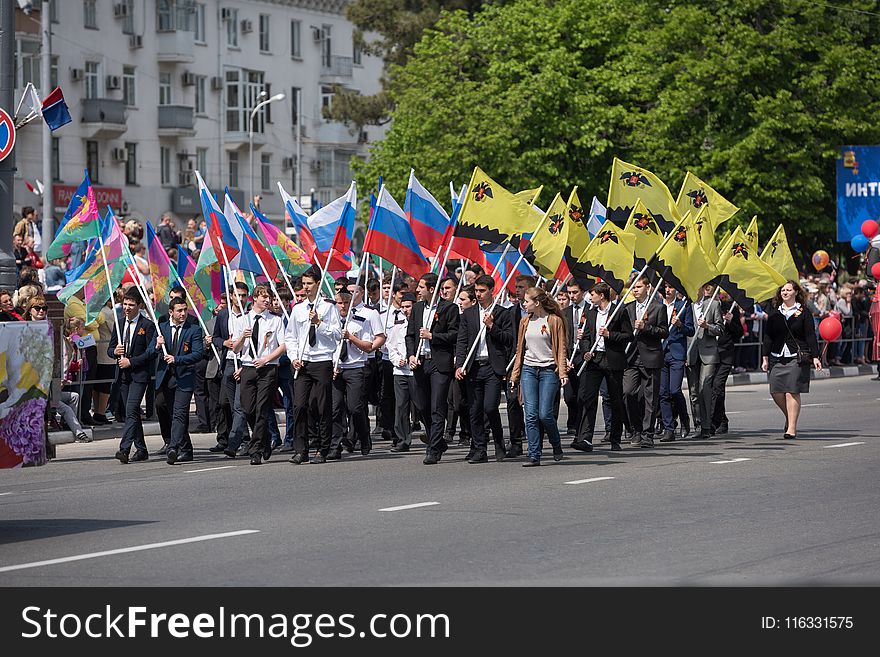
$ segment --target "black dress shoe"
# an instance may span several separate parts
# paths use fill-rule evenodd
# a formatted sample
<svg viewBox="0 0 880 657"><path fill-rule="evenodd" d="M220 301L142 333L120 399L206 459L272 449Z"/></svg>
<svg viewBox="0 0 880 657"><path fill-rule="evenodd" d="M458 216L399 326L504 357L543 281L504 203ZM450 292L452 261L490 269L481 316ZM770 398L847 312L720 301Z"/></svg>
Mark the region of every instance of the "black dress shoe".
<svg viewBox="0 0 880 657"><path fill-rule="evenodd" d="M641 440L637 445L641 448L653 448L654 444L652 436L649 434L643 434Z"/></svg>
<svg viewBox="0 0 880 657"><path fill-rule="evenodd" d="M406 452L410 451L410 446L404 443L399 443L392 447L390 451L392 452L399 453Z"/></svg>
<svg viewBox="0 0 880 657"><path fill-rule="evenodd" d="M86 426L93 426L96 424L90 415L89 415L79 418L79 421L81 425Z"/></svg>
<svg viewBox="0 0 880 657"><path fill-rule="evenodd" d="M393 436L392 432L388 430L382 430L381 440L392 440Z"/></svg>
<svg viewBox="0 0 880 657"><path fill-rule="evenodd" d="M133 456L128 460L134 462L145 461L149 458L147 450L137 450Z"/></svg>
<svg viewBox="0 0 880 657"><path fill-rule="evenodd" d="M178 455L177 451L173 448L169 448L166 452L166 460L169 465L173 465L177 460Z"/></svg>
<svg viewBox="0 0 880 657"><path fill-rule="evenodd" d="M468 464L487 463L489 462L488 456L485 452L481 452L474 454L471 458L467 459Z"/></svg>
<svg viewBox="0 0 880 657"><path fill-rule="evenodd" d="M275 450L281 447L283 443L279 439L271 444L271 450Z"/></svg>
<svg viewBox="0 0 880 657"><path fill-rule="evenodd" d="M154 456L158 456L167 454L168 446L169 445L165 444L155 452L154 451Z"/></svg>
<svg viewBox="0 0 880 657"><path fill-rule="evenodd" d="M252 455L250 460L250 464L253 465L261 465L262 461L262 457L259 453L255 453L257 454Z"/></svg>
<svg viewBox="0 0 880 657"><path fill-rule="evenodd" d="M280 448L279 452L282 453L287 453L295 451L293 445L284 445Z"/></svg>
<svg viewBox="0 0 880 657"><path fill-rule="evenodd" d="M106 416L102 414L93 414L92 418L95 425L103 425L110 424L110 420L108 420Z"/></svg>
<svg viewBox="0 0 880 657"><path fill-rule="evenodd" d="M263 450L261 455L263 460L267 461L271 459L270 458L272 453L272 447L268 446L263 449Z"/></svg>
<svg viewBox="0 0 880 657"><path fill-rule="evenodd" d="M311 459L311 463L314 464L322 464L326 463L326 456L322 454L319 452L315 457Z"/></svg>
<svg viewBox="0 0 880 657"><path fill-rule="evenodd" d="M326 459L328 461L337 460L341 460L342 456L342 452L341 449L336 449L331 451L327 454Z"/></svg>
<svg viewBox="0 0 880 657"><path fill-rule="evenodd" d="M432 453L427 455L423 461L423 464L428 465L433 465L438 464L439 458L434 454Z"/></svg>
<svg viewBox="0 0 880 657"><path fill-rule="evenodd" d="M621 443L617 442L613 442L615 443L611 443L611 451L622 451Z"/></svg>
<svg viewBox="0 0 880 657"><path fill-rule="evenodd" d="M536 459L528 458L522 463L522 467L533 467L540 466L540 461Z"/></svg>
<svg viewBox="0 0 880 657"><path fill-rule="evenodd" d="M125 464L129 463L129 456L127 452L120 450L116 452L115 457L117 459L122 463Z"/></svg>
<svg viewBox="0 0 880 657"><path fill-rule="evenodd" d="M508 450L506 454L506 458L509 459L517 458L523 454L522 446L511 446Z"/></svg>
<svg viewBox="0 0 880 657"><path fill-rule="evenodd" d="M559 461L563 460L563 452L561 444L552 446L553 450L553 457L555 461Z"/></svg>
<svg viewBox="0 0 880 657"><path fill-rule="evenodd" d="M308 458L307 454L297 453L289 459L289 462L296 465L309 462L309 458Z"/></svg>
<svg viewBox="0 0 880 657"><path fill-rule="evenodd" d="M629 435L629 440L630 444L636 445L640 443L642 439L642 432L634 432Z"/></svg>
<svg viewBox="0 0 880 657"><path fill-rule="evenodd" d="M572 448L580 451L587 452L593 452L593 445L585 440L576 440L569 446Z"/></svg>
<svg viewBox="0 0 880 657"><path fill-rule="evenodd" d="M495 449L494 455L496 462L502 462L506 459L507 452L506 448L502 446L500 447L496 446Z"/></svg>
<svg viewBox="0 0 880 657"><path fill-rule="evenodd" d="M665 431L662 436L659 440L659 442L672 442L676 440L674 431Z"/></svg>
<svg viewBox="0 0 880 657"><path fill-rule="evenodd" d="M236 458L237 454L236 450L234 450L230 448L226 448L222 451L228 458L232 458L232 459Z"/></svg>
<svg viewBox="0 0 880 657"><path fill-rule="evenodd" d="M718 434L727 434L729 431L729 427L728 423L721 423L716 430L717 435Z"/></svg>
<svg viewBox="0 0 880 657"><path fill-rule="evenodd" d="M181 454L183 455L179 455L176 461L177 463L186 462L192 462L193 460L193 455L191 454Z"/></svg>
<svg viewBox="0 0 880 657"><path fill-rule="evenodd" d="M212 447L207 450L212 453L220 453L225 451L226 447L222 445L219 444Z"/></svg>
<svg viewBox="0 0 880 657"><path fill-rule="evenodd" d="M344 449L349 453L353 453L354 451L354 444L346 438L341 440L341 444Z"/></svg>
<svg viewBox="0 0 880 657"><path fill-rule="evenodd" d="M788 440L792 440L796 439L797 436L786 433L784 434L783 435L783 439Z"/></svg>
<svg viewBox="0 0 880 657"><path fill-rule="evenodd" d="M684 438L691 434L691 428L689 419L683 418L682 417L681 422L680 438Z"/></svg>

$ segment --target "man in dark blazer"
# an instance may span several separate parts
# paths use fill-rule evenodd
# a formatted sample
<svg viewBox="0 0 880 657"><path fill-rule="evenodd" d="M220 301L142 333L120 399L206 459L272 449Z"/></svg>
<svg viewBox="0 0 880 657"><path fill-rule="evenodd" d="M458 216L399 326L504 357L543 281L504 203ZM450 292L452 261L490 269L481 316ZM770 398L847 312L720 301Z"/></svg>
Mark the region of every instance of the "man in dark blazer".
<svg viewBox="0 0 880 657"><path fill-rule="evenodd" d="M518 391L512 390L510 386L504 385L507 404L507 409L509 432L509 446L506 458L515 458L523 454L523 440L525 433L524 414L523 407L519 400ZM507 310L514 333L514 342L511 346L508 356L508 377L512 368L518 328L524 313L522 306L526 290L536 286L536 279L532 276L523 274L517 276L515 286L516 296L513 300L513 304Z"/></svg>
<svg viewBox="0 0 880 657"><path fill-rule="evenodd" d="M581 415L578 403L579 378L577 374L583 362L583 352L574 349L579 339L578 332L582 331L589 305L586 299L587 282L579 279L571 279L567 285L567 292L570 304L563 311L566 327L568 357L570 365L567 384L563 389L563 397L568 410L566 430L568 435L576 438L578 431L578 426Z"/></svg>
<svg viewBox="0 0 880 657"><path fill-rule="evenodd" d="M663 304L656 299L646 275L634 279L630 289L635 300L624 306L634 330L634 340L627 348L627 366L624 372L623 389L627 407L627 413L633 434L631 443L644 448L653 448L653 433L659 406L660 374L664 358L662 343L668 336L668 321Z"/></svg>
<svg viewBox="0 0 880 657"><path fill-rule="evenodd" d="M169 321L159 323L159 334L155 339L155 348L159 354L156 373L156 408L163 440L167 446L166 459L171 466L178 461L192 461L193 447L187 429L190 403L192 399L195 382L195 367L202 358L204 350L204 337L198 325L187 321L187 302L178 298L169 301Z"/></svg>
<svg viewBox="0 0 880 657"><path fill-rule="evenodd" d="M695 335L689 340L687 358L687 374L690 401L695 428L699 426L700 438L705 439L711 437L711 418L714 408L714 396L712 384L719 361L717 339L724 332L719 303L714 298L715 284L708 283L703 286L698 294L699 298L692 305L695 321Z"/></svg>
<svg viewBox="0 0 880 657"><path fill-rule="evenodd" d="M223 337L218 340L218 332L228 332L228 328L219 330L219 316L227 310L227 293L221 293L219 305L214 309L213 316L207 324L212 336L212 343L220 356L219 362L214 356L210 348L206 348L206 355L210 354L205 374L206 386L213 410L214 424L217 434L217 444L213 447L209 448L209 452L221 452L227 447L230 424L231 411L225 403L223 380L226 347L222 346Z"/></svg>
<svg viewBox="0 0 880 657"><path fill-rule="evenodd" d="M735 354L735 345L743 337L744 329L741 319L741 313L738 305L734 304L727 294L723 292L720 295L720 308L724 329L722 333L718 338L718 347L719 363L713 377L712 385L714 398L711 430L712 434L725 434L729 431L725 405L726 397L726 382L734 366Z"/></svg>
<svg viewBox="0 0 880 657"><path fill-rule="evenodd" d="M588 452L593 450L592 439L598 407L599 391L602 381L606 381L612 412L610 443L612 451L620 451L624 409L622 381L626 362L625 348L634 336L629 314L622 309L615 314L617 303L610 303L610 288L606 282L594 284L589 293L593 307L587 311L583 337L579 348L584 355L585 366L580 375L579 401L582 414L577 437L571 446L575 449ZM601 338L594 351L590 352L597 337Z"/></svg>
<svg viewBox="0 0 880 657"><path fill-rule="evenodd" d="M417 288L417 294L420 300L413 309L406 335L407 354L414 377L415 400L426 426L427 442L426 456L423 462L427 465L437 464L448 446L444 436L444 429L448 407L447 397L453 371L453 363L459 325L459 309L454 303L441 299L430 305L437 282L437 274L427 273L420 278Z"/></svg>
<svg viewBox="0 0 880 657"><path fill-rule="evenodd" d="M240 390L239 381L235 377L235 373L240 366L239 361L240 357L232 348L246 325L246 314L248 306L249 289L246 284L237 282L225 295L227 300L226 307L218 313L214 324L213 344L219 350L223 367L219 374L221 382L220 403L219 415L224 419L218 422L217 445L208 450L214 452L224 452L228 458L235 458L239 449L250 439L246 416L240 402Z"/></svg>
<svg viewBox="0 0 880 657"><path fill-rule="evenodd" d="M663 432L659 442L670 442L675 440L675 418L678 417L681 424L682 438L690 433L690 424L687 406L682 390L687 352L687 340L695 334L695 328L691 304L685 299L677 299L675 287L666 283L664 294L664 306L669 326L669 336L663 341L664 363L661 372L659 405L661 413Z"/></svg>
<svg viewBox="0 0 880 657"><path fill-rule="evenodd" d="M115 456L123 464L133 461L144 461L149 458L144 436L140 412L140 404L149 385L153 361L155 357L153 344L155 337L155 326L139 312L143 306L143 298L135 287L126 292L122 302L122 317L119 323L123 344L119 344L117 332L113 332L107 351L109 356L117 358L120 402L125 411L123 433L119 448ZM129 459L131 444L135 445L135 454Z"/></svg>
<svg viewBox="0 0 880 657"><path fill-rule="evenodd" d="M507 450L505 444L500 413L500 397L510 351L514 342L514 333L510 313L505 309L497 305L489 312L493 302L494 278L484 274L475 279L474 288L477 304L467 309L461 314L455 355L456 379L461 380L467 379L470 402L471 448L466 459L471 464L488 462L487 448L486 421L488 417L495 447L494 455L497 461L505 460ZM476 347L468 365L464 367L465 360L476 342Z"/></svg>

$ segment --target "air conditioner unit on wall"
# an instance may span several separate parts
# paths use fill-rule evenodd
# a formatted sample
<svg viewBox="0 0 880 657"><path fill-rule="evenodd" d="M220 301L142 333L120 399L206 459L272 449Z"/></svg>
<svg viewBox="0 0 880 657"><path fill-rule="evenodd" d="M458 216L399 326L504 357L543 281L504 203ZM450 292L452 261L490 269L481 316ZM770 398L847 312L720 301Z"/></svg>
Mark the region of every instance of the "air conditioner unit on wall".
<svg viewBox="0 0 880 657"><path fill-rule="evenodd" d="M106 78L106 90L115 90L120 88L120 76L114 75L108 75Z"/></svg>
<svg viewBox="0 0 880 657"><path fill-rule="evenodd" d="M124 162L128 160L128 152L126 148L113 148L111 151L111 159L115 162Z"/></svg>
<svg viewBox="0 0 880 657"><path fill-rule="evenodd" d="M182 74L182 82L183 86L194 86L196 82L196 78L195 74L189 71L187 71Z"/></svg>
<svg viewBox="0 0 880 657"><path fill-rule="evenodd" d="M194 183L194 173L187 171L181 171L178 175L178 186L183 187L192 186Z"/></svg>
<svg viewBox="0 0 880 657"><path fill-rule="evenodd" d="M321 171L322 167L322 163L320 160L316 160L311 163L310 167L311 171L316 172L317 172Z"/></svg>
<svg viewBox="0 0 880 657"><path fill-rule="evenodd" d="M130 35L129 40L129 49L139 49L143 47L143 35Z"/></svg>
<svg viewBox="0 0 880 657"><path fill-rule="evenodd" d="M80 81L84 79L84 70L81 68L71 68L70 71L72 81Z"/></svg>
<svg viewBox="0 0 880 657"><path fill-rule="evenodd" d="M194 161L190 157L186 157L180 159L179 167L181 172L190 172L194 171Z"/></svg>
<svg viewBox="0 0 880 657"><path fill-rule="evenodd" d="M286 170L290 170L294 168L295 158L293 157L283 157L282 160L282 169Z"/></svg>
<svg viewBox="0 0 880 657"><path fill-rule="evenodd" d="M316 42L323 41L325 37L323 28L312 27L313 40Z"/></svg>
<svg viewBox="0 0 880 657"><path fill-rule="evenodd" d="M221 91L224 86L223 82L223 78L219 76L213 76L211 79L211 89L215 91Z"/></svg>
<svg viewBox="0 0 880 657"><path fill-rule="evenodd" d="M244 34L249 33L253 31L253 21L249 19L245 19L241 21L241 32Z"/></svg>

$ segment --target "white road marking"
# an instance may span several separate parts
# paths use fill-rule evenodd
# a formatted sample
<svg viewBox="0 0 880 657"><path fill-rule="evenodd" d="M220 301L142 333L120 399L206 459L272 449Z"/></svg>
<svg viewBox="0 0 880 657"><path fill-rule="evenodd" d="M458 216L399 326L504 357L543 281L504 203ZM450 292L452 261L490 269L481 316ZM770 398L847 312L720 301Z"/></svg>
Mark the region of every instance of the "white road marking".
<svg viewBox="0 0 880 657"><path fill-rule="evenodd" d="M564 482L564 484L573 485L596 482L601 481L614 479L614 477L607 476L605 477L599 477L587 479Z"/></svg>
<svg viewBox="0 0 880 657"><path fill-rule="evenodd" d="M830 404L824 403L811 403L809 404L803 404L802 403L801 408L808 407L812 407L827 406Z"/></svg>
<svg viewBox="0 0 880 657"><path fill-rule="evenodd" d="M863 442L850 442L846 443L832 445L828 445L822 447L824 448L835 448L853 446L866 444Z"/></svg>
<svg viewBox="0 0 880 657"><path fill-rule="evenodd" d="M726 411L726 414L740 414L745 412L747 411Z"/></svg>
<svg viewBox="0 0 880 657"><path fill-rule="evenodd" d="M260 530L249 529L217 534L212 534L183 539L161 542L84 554L35 562L0 567L0 572L6 572L89 559L112 555L128 553L210 540L259 533Z"/></svg>
<svg viewBox="0 0 880 657"><path fill-rule="evenodd" d="M231 466L223 466L207 468L202 469L190 470L184 471L187 473L194 473L212 471L231 468L237 467L239 466L235 466L229 465Z"/></svg>
<svg viewBox="0 0 880 657"><path fill-rule="evenodd" d="M713 461L709 463L716 464L726 464L747 461L752 460L749 458L742 457L744 458L737 458L730 460Z"/></svg>
<svg viewBox="0 0 880 657"><path fill-rule="evenodd" d="M4 496L14 494L11 492L3 492L5 493L0 493L0 496Z"/></svg>
<svg viewBox="0 0 880 657"><path fill-rule="evenodd" d="M380 512L387 512L405 510L436 505L440 504L437 502L424 502L412 504L379 509Z"/></svg>

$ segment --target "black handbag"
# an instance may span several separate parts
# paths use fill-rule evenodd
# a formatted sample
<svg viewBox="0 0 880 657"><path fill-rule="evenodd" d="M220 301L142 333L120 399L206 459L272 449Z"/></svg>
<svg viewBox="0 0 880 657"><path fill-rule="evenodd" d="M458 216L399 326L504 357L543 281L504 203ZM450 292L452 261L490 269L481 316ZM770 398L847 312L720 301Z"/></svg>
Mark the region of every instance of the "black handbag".
<svg viewBox="0 0 880 657"><path fill-rule="evenodd" d="M783 316L784 321L789 335L796 346L797 350L796 356L798 365L807 365L812 363L812 356L809 350L803 349L796 339L793 335L788 324L787 319Z"/></svg>

